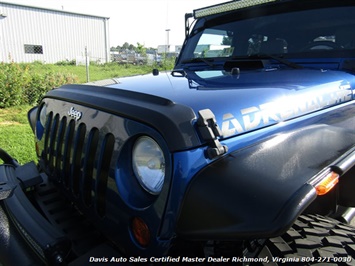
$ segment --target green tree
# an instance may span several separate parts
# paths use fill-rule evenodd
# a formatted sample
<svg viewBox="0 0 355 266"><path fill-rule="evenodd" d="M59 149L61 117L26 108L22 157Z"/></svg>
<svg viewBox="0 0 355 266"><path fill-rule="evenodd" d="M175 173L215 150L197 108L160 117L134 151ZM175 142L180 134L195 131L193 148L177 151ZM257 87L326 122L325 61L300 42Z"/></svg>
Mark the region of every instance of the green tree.
<svg viewBox="0 0 355 266"><path fill-rule="evenodd" d="M130 44L126 42L122 45L121 49L122 47L122 50L128 50L130 46Z"/></svg>
<svg viewBox="0 0 355 266"><path fill-rule="evenodd" d="M131 51L134 51L135 50L135 46L132 44L130 44L128 49Z"/></svg>
<svg viewBox="0 0 355 266"><path fill-rule="evenodd" d="M137 46L135 50L136 52L142 56L145 56L146 54L146 50L147 50L144 46L144 44L139 44L141 43L137 42Z"/></svg>

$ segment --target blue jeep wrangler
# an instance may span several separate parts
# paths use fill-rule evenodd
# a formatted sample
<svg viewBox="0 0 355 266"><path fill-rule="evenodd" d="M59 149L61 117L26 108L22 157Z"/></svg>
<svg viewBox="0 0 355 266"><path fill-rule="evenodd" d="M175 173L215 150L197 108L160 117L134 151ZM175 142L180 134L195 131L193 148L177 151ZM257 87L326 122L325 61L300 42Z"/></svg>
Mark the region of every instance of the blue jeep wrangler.
<svg viewBox="0 0 355 266"><path fill-rule="evenodd" d="M116 79L90 84L62 86L47 93L38 106L29 111L29 121L34 133L38 161L20 165L2 149L0 155L4 163L0 167L0 265L71 265L137 263L141 262L169 264L184 263L200 264L233 263L243 265L281 264L295 261L304 265L323 263L350 265L355 257L355 228L350 225L354 215L355 195L355 2L351 0L239 0L199 9L185 16L186 40L172 72Z"/></svg>

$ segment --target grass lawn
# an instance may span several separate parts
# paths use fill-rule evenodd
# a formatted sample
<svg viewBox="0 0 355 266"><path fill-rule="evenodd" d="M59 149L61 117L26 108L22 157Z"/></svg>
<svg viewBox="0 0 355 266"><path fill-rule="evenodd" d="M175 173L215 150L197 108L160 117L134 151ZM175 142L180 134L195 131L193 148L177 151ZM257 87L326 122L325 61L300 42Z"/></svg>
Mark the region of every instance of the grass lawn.
<svg viewBox="0 0 355 266"><path fill-rule="evenodd" d="M36 161L35 147L34 136L27 120L27 111L32 107L28 106L21 106L19 107L15 107L3 109L0 109L0 148L4 149L7 152L13 157L19 161L19 163L23 164L30 161ZM0 162L2 162L1 158Z"/></svg>

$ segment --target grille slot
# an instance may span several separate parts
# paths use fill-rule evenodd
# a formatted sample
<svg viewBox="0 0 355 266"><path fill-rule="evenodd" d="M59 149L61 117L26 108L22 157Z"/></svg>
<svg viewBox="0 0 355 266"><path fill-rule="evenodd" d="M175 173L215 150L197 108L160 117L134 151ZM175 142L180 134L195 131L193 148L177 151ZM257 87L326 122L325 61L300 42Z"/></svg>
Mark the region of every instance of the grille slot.
<svg viewBox="0 0 355 266"><path fill-rule="evenodd" d="M45 127L45 131L44 146L44 156L43 158L46 164L48 165L48 160L49 150L48 152L49 144L49 140L51 129L53 114L51 111L48 115Z"/></svg>
<svg viewBox="0 0 355 266"><path fill-rule="evenodd" d="M63 163L64 177L63 175L64 185L68 188L69 188L71 161L70 162L73 146L73 142L75 130L75 123L72 119L69 123L65 136L64 147L64 154Z"/></svg>
<svg viewBox="0 0 355 266"><path fill-rule="evenodd" d="M100 216L104 216L105 212L105 206L106 208L105 202L106 194L107 182L109 171L110 163L110 159L112 155L115 140L113 135L108 133L105 137L101 151L100 158L97 175L97 184L96 188L97 192L97 212L98 212Z"/></svg>
<svg viewBox="0 0 355 266"><path fill-rule="evenodd" d="M89 134L88 142L86 148L86 156L84 161L83 180L83 200L86 206L88 207L92 204L91 197L92 184L93 180L94 168L95 157L99 141L99 130L96 128L92 128Z"/></svg>
<svg viewBox="0 0 355 266"><path fill-rule="evenodd" d="M59 115L57 114L54 118L51 127L50 137L49 144L49 152L48 165L52 171L54 166L53 159L55 151L55 142L58 128L59 120Z"/></svg>
<svg viewBox="0 0 355 266"><path fill-rule="evenodd" d="M45 163L48 174L55 179L57 183L62 183L65 190L73 196L76 200L80 200L87 208L94 207L97 214L102 217L106 215L106 193L112 155L114 150L115 138L113 134L109 133L101 133L96 127L88 128L85 123L77 124L73 118L69 120L66 116L62 117L58 114L54 115L51 111L47 117L42 158Z"/></svg>
<svg viewBox="0 0 355 266"><path fill-rule="evenodd" d="M86 131L86 125L82 123L82 124L79 125L76 136L74 146L74 153L73 158L74 160L72 168L72 173L71 177L72 187L73 193L78 196L79 192L79 188L81 175L81 162L85 137Z"/></svg>
<svg viewBox="0 0 355 266"><path fill-rule="evenodd" d="M55 171L54 175L58 178L61 178L61 176L60 172L62 168L63 154L63 145L64 139L67 123L67 118L65 117L64 116L60 122L60 124L57 139L56 149L55 164Z"/></svg>

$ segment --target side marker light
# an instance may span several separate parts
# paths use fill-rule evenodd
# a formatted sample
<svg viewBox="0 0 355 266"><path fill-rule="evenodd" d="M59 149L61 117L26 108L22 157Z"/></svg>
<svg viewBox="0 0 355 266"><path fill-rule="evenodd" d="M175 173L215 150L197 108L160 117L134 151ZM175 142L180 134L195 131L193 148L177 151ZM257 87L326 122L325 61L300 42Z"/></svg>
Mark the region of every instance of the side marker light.
<svg viewBox="0 0 355 266"><path fill-rule="evenodd" d="M141 218L137 217L133 218L131 226L132 228L132 232L135 239L142 247L144 247L148 246L150 239L150 231L146 223Z"/></svg>
<svg viewBox="0 0 355 266"><path fill-rule="evenodd" d="M322 179L315 187L317 195L324 195L330 191L339 181L339 174L336 173L332 171Z"/></svg>

